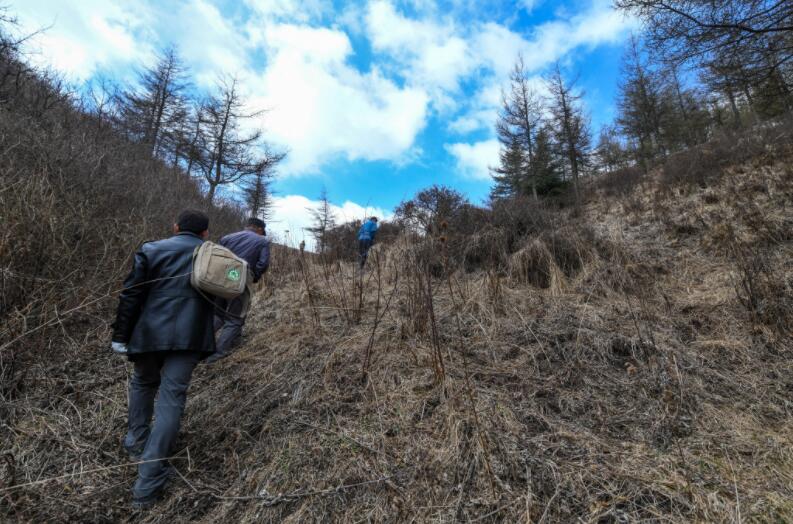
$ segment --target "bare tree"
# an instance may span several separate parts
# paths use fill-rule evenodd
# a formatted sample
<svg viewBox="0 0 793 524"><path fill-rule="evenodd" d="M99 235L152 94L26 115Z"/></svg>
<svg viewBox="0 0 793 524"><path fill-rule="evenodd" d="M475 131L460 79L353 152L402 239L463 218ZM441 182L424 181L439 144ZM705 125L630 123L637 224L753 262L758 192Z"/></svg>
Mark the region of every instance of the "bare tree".
<svg viewBox="0 0 793 524"><path fill-rule="evenodd" d="M783 0L616 0L617 7L639 17L645 24L650 45L656 50L665 52L668 58L680 64L690 61L706 63L716 54L731 56L740 56L747 74L759 78L765 78L776 71L789 69L793 54L793 1Z"/></svg>
<svg viewBox="0 0 793 524"><path fill-rule="evenodd" d="M319 203L317 207L308 209L312 219L312 226L306 229L314 236L317 242L317 252L324 253L328 246L328 233L336 227L336 223L331 203L329 201L326 188L323 187L319 197Z"/></svg>
<svg viewBox="0 0 793 524"><path fill-rule="evenodd" d="M245 203L252 217L265 218L269 215L269 210L272 203L270 188L270 181L274 175L271 169L264 167L243 183L242 189Z"/></svg>
<svg viewBox="0 0 793 524"><path fill-rule="evenodd" d="M224 185L240 182L261 172L272 170L286 155L282 152L275 152L262 141L262 133L258 128L246 133L242 128L242 122L262 116L263 111L245 112L236 77L219 81L219 93L209 98L202 106L197 119L197 135L193 140L195 151L191 167L196 166L209 187L207 195L210 202L214 201L218 188Z"/></svg>
<svg viewBox="0 0 793 524"><path fill-rule="evenodd" d="M173 151L184 141L182 135L182 122L187 118L187 103L185 94L188 84L185 76L186 72L174 48L168 48L161 52L155 65L139 74L139 86L135 89L127 90L120 95L119 112L122 126L132 138L146 145L153 156L163 155L166 149Z"/></svg>
<svg viewBox="0 0 793 524"><path fill-rule="evenodd" d="M612 125L601 128L597 145L595 150L595 154L601 171L610 172L628 166L628 153L621 140L617 128Z"/></svg>
<svg viewBox="0 0 793 524"><path fill-rule="evenodd" d="M665 154L665 149L661 139L661 125L664 107L662 99L663 84L660 77L646 62L642 54L638 38L632 36L625 54L622 67L622 78L619 86L618 111L617 123L624 134L635 142L636 159L646 172L657 154Z"/></svg>

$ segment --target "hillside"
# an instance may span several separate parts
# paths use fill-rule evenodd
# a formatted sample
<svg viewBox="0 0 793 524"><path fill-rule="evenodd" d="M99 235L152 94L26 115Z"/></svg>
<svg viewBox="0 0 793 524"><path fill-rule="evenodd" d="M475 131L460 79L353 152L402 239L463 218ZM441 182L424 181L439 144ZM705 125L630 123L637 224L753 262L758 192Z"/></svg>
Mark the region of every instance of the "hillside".
<svg viewBox="0 0 793 524"><path fill-rule="evenodd" d="M47 521L234 522L377 521L406 522L788 521L793 519L793 364L790 332L793 315L793 173L790 151L777 149L728 166L720 176L674 180L672 166L680 157L635 183L592 186L597 195L578 215L562 209L557 229L529 232L515 253L500 253L497 230L464 241L482 258L501 262L465 272L454 270L445 256L448 239L399 237L394 244L377 246L361 281L350 264L327 264L276 251L269 279L258 291L242 348L215 367L200 367L195 374L174 464L179 472L164 502L146 514L130 514L128 489L135 475L119 445L125 425L128 364L108 353L106 328L84 334L81 351L69 359L44 359L25 371L24 387L7 396L0 475L0 512L4 520ZM52 354L68 341L53 339Z"/></svg>

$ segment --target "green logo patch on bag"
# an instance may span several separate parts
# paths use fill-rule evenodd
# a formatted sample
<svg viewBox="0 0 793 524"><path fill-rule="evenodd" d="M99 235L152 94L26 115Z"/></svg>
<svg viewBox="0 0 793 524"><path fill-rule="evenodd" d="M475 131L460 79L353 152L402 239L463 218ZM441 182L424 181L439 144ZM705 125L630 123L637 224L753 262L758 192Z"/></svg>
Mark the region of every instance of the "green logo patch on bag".
<svg viewBox="0 0 793 524"><path fill-rule="evenodd" d="M227 279L228 279L235 282L240 280L241 276L240 272L237 268L232 268L227 271Z"/></svg>

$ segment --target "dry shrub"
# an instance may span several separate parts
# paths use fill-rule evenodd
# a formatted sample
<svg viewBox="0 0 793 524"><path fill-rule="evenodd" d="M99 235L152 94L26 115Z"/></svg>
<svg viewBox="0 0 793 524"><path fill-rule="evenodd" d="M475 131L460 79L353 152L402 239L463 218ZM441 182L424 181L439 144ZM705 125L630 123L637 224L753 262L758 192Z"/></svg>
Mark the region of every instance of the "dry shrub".
<svg viewBox="0 0 793 524"><path fill-rule="evenodd" d="M735 284L737 297L741 303L750 313L755 321L772 327L781 333L790 333L793 328L793 281L790 277L785 275L784 270L776 266L773 254L767 250L743 244L737 241L733 241L730 251L739 274Z"/></svg>
<svg viewBox="0 0 793 524"><path fill-rule="evenodd" d="M501 268L506 264L507 258L508 243L507 240L508 236L505 230L492 227L487 227L481 231L470 236L464 244L463 251L463 266L466 271L471 271L479 269L493 269L497 270Z"/></svg>
<svg viewBox="0 0 793 524"><path fill-rule="evenodd" d="M524 247L510 256L508 264L509 275L516 283L527 283L539 288L557 291L562 287L563 273L556 264L553 254L543 240L535 238Z"/></svg>
<svg viewBox="0 0 793 524"><path fill-rule="evenodd" d="M644 174L643 170L638 166L629 166L606 173L597 177L594 184L608 197L622 197L632 192L635 187L643 180Z"/></svg>
<svg viewBox="0 0 793 524"><path fill-rule="evenodd" d="M779 120L766 122L759 126L739 131L726 128L719 129L715 136L707 143L670 155L662 166L660 182L663 189L679 185L698 186L704 188L724 174L726 168L752 160L756 162L771 162L775 159L783 158L793 150L793 115Z"/></svg>
<svg viewBox="0 0 793 524"><path fill-rule="evenodd" d="M592 229L584 226L573 227L569 226L556 231L546 232L528 242L525 246L510 257L507 265L510 276L517 282L528 283L540 288L560 290L565 280L576 277L586 265L600 258L611 261L622 254L617 246L596 234Z"/></svg>
<svg viewBox="0 0 793 524"><path fill-rule="evenodd" d="M550 230L558 218L542 204L534 201L531 197L517 197L494 202L491 211L491 222L494 228L504 230L507 236L505 240L508 253L512 253L519 250L525 238L538 235L545 231Z"/></svg>

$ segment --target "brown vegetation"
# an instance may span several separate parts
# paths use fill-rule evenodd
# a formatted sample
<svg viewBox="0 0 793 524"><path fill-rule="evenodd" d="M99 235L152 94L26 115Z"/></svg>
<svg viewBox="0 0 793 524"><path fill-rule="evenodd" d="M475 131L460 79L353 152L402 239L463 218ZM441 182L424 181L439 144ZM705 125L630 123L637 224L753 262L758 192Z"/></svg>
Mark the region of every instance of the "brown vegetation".
<svg viewBox="0 0 793 524"><path fill-rule="evenodd" d="M215 368L200 368L193 385L181 440L172 461L179 471L166 502L142 517L144 521L396 521L486 521L729 520L782 521L793 518L790 393L793 250L789 233L793 173L786 158L767 155L727 169L701 190L652 174L642 184L654 190L628 194L633 207L605 198L590 203L561 229L550 221L507 243L503 229L486 226L459 255L448 250L461 239L442 222L436 235L399 237L393 244L375 246L363 278L350 264L312 255L276 251L269 281L259 290L243 348ZM87 319L85 336L50 338L53 348L69 358L43 358L28 367L14 392L4 391L4 464L0 469L2 510L8 519L113 521L127 518L128 489L134 474L118 444L124 426L126 365L104 351L105 324Z"/></svg>

